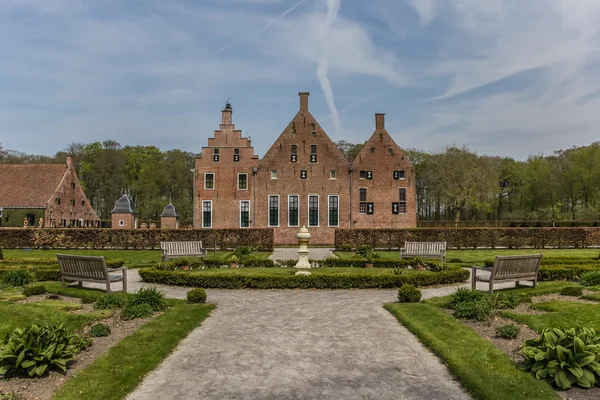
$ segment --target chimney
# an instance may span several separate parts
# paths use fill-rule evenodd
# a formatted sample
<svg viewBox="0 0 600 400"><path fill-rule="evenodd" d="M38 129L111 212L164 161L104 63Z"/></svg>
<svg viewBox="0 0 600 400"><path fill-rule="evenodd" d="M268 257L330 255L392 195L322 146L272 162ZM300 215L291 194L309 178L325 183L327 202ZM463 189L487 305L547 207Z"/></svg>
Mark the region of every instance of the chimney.
<svg viewBox="0 0 600 400"><path fill-rule="evenodd" d="M299 93L300 99L300 111L308 111L308 100L309 92L301 92Z"/></svg>
<svg viewBox="0 0 600 400"><path fill-rule="evenodd" d="M67 156L66 159L66 166L69 167L73 165L72 158L71 156Z"/></svg>
<svg viewBox="0 0 600 400"><path fill-rule="evenodd" d="M385 114L383 113L377 113L375 114L376 122L376 130L384 130L385 128Z"/></svg>
<svg viewBox="0 0 600 400"><path fill-rule="evenodd" d="M221 125L231 125L232 123L232 108L228 101L225 107L222 111L222 120Z"/></svg>

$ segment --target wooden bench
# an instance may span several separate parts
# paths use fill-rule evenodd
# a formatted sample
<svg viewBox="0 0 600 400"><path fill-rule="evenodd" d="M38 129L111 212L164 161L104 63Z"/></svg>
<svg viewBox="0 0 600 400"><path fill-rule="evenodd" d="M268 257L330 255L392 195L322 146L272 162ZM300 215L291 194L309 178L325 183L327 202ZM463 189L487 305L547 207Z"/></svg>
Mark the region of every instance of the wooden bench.
<svg viewBox="0 0 600 400"><path fill-rule="evenodd" d="M535 288L537 283L537 277L543 254L535 255L503 256L496 256L493 267L484 268L472 267L472 290L476 290L476 281L489 282L489 292L493 293L493 284L503 282L516 282L517 287L520 281L533 281L533 288ZM489 276L476 276L479 271L486 271L490 272Z"/></svg>
<svg viewBox="0 0 600 400"><path fill-rule="evenodd" d="M186 257L197 257L201 258L206 256L206 250L202 246L202 241L185 241L183 242L161 242L160 244L163 262L167 261L168 259Z"/></svg>
<svg viewBox="0 0 600 400"><path fill-rule="evenodd" d="M113 268L107 268L104 257L71 255L63 254L57 254L57 258L60 266L62 286L66 287L66 281L78 281L81 288L83 281L106 284L106 292L111 293L110 287L111 283L122 282L122 291L127 293L127 267ZM117 271L121 271L121 274L110 274Z"/></svg>
<svg viewBox="0 0 600 400"><path fill-rule="evenodd" d="M441 262L446 262L446 241L442 242L405 242L404 247L400 249L400 259L407 258L421 257L424 258L439 258Z"/></svg>

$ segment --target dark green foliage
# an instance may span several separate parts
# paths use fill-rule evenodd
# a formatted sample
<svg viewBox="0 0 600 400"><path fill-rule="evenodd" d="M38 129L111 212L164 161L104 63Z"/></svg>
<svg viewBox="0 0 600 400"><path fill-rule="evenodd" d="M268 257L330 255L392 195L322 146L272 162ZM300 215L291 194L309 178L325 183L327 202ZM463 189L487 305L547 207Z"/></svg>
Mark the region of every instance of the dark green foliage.
<svg viewBox="0 0 600 400"><path fill-rule="evenodd" d="M405 274L407 270L403 268L395 268L391 270L391 272L392 274L398 276L403 275Z"/></svg>
<svg viewBox="0 0 600 400"><path fill-rule="evenodd" d="M495 332L497 337L504 338L504 339L513 340L517 338L520 332L520 328L517 326L513 324L509 324L498 327Z"/></svg>
<svg viewBox="0 0 600 400"><path fill-rule="evenodd" d="M271 251L274 246L274 230L269 228L257 229L252 228L242 229L176 229L167 230L155 229L151 230L129 229L58 228L54 229L40 229L0 230L0 242L6 248L79 248L98 249L119 247L124 246L125 249L159 249L161 241L202 241L205 247L210 248L216 243L220 249L232 249L242 246L252 246L258 251ZM114 197L106 203L114 204ZM117 193L116 198L120 197Z"/></svg>
<svg viewBox="0 0 600 400"><path fill-rule="evenodd" d="M326 289L381 288L398 288L404 284L411 284L415 286L428 286L464 282L469 276L469 271L462 269L453 269L441 272L421 271L399 276L388 274L372 275L355 273L321 275L323 274L301 275L257 275L247 276L239 274L225 275L208 275L200 271L196 272L176 271L161 271L150 268L139 269L139 274L145 282L194 287L232 289L248 288L265 289L289 289L296 288L309 289L313 288Z"/></svg>
<svg viewBox="0 0 600 400"><path fill-rule="evenodd" d="M124 303L125 302L123 298L114 294L108 294L105 296L99 297L94 304L94 308L102 310L103 309L117 309L123 307Z"/></svg>
<svg viewBox="0 0 600 400"><path fill-rule="evenodd" d="M154 311L163 311L168 305L168 304L165 298L164 293L153 287L148 288L141 288L136 292L130 295L127 301L127 305L130 306L140 305L144 304L149 306Z"/></svg>
<svg viewBox="0 0 600 400"><path fill-rule="evenodd" d="M254 251L253 247L249 246L238 246L233 253L235 255L241 259L243 259L251 255Z"/></svg>
<svg viewBox="0 0 600 400"><path fill-rule="evenodd" d="M14 287L27 285L33 282L34 278L30 272L26 270L12 270L8 271L2 275L2 284Z"/></svg>
<svg viewBox="0 0 600 400"><path fill-rule="evenodd" d="M421 298L422 294L421 295L421 290L412 285L408 284L403 284L400 288L397 295L399 303L412 303L419 302Z"/></svg>
<svg viewBox="0 0 600 400"><path fill-rule="evenodd" d="M587 272L582 274L580 278L580 284L581 284L587 287L590 286L600 286L600 269L599 271Z"/></svg>
<svg viewBox="0 0 600 400"><path fill-rule="evenodd" d="M89 335L92 337L105 337L110 335L111 334L111 330L109 326L105 324L101 323L96 323L98 324L93 325L89 331Z"/></svg>
<svg viewBox="0 0 600 400"><path fill-rule="evenodd" d="M462 263L463 261L462 259L458 258L452 258L447 262L452 263Z"/></svg>
<svg viewBox="0 0 600 400"><path fill-rule="evenodd" d="M490 268L493 267L495 260L486 260L484 261L484 265L486 268Z"/></svg>
<svg viewBox="0 0 600 400"><path fill-rule="evenodd" d="M274 261L270 259L262 259L249 256L240 260L240 265L245 268L273 268L277 266Z"/></svg>
<svg viewBox="0 0 600 400"><path fill-rule="evenodd" d="M579 286L574 286L572 287L567 287L563 288L560 292L560 294L564 296L568 296L579 297L583 295L583 288Z"/></svg>
<svg viewBox="0 0 600 400"><path fill-rule="evenodd" d="M76 353L78 353L92 345L92 339L89 337L77 334L73 334L71 341L71 344L75 347L76 351Z"/></svg>
<svg viewBox="0 0 600 400"><path fill-rule="evenodd" d="M201 288L196 288L187 292L187 302L190 303L205 303L207 299L207 295L205 290Z"/></svg>
<svg viewBox="0 0 600 400"><path fill-rule="evenodd" d="M293 268L297 265L298 261L299 260L293 260L289 259L291 260L275 260L275 267L284 268ZM311 262L311 260L308 261Z"/></svg>
<svg viewBox="0 0 600 400"><path fill-rule="evenodd" d="M121 315L122 320L130 320L140 318L145 318L151 316L154 312L152 307L149 305L144 303L138 304L132 304L128 303L122 308Z"/></svg>
<svg viewBox="0 0 600 400"><path fill-rule="evenodd" d="M600 376L600 337L594 329L580 328L562 329L552 328L543 330L539 338L525 341L523 351L525 358L524 369L533 373L537 379L546 380L564 390L575 384L585 388L593 387Z"/></svg>
<svg viewBox="0 0 600 400"><path fill-rule="evenodd" d="M451 269L456 268L456 266L452 266L448 264L437 262L425 262L426 266L427 269L434 272L438 272L445 271Z"/></svg>
<svg viewBox="0 0 600 400"><path fill-rule="evenodd" d="M342 243L341 250L347 252L351 252L353 249L352 245L347 243L343 244Z"/></svg>
<svg viewBox="0 0 600 400"><path fill-rule="evenodd" d="M499 291L501 292L495 292L492 294L487 294L484 296L490 296L492 304L492 308L501 310L504 309L513 309L522 301L521 297L516 294L512 292L505 292Z"/></svg>
<svg viewBox="0 0 600 400"><path fill-rule="evenodd" d="M589 272L600 271L600 265L595 265L576 264L572 265L542 265L537 276L539 281L555 281L559 280L578 281L585 273Z"/></svg>
<svg viewBox="0 0 600 400"><path fill-rule="evenodd" d="M476 301L470 301L458 303L455 306L455 317L461 319L470 319L478 321L487 321L494 315L493 303L490 297L485 297L481 299Z"/></svg>
<svg viewBox="0 0 600 400"><path fill-rule="evenodd" d="M374 250L373 246L372 246L368 244L362 244L357 247L357 252L360 256L365 257L367 253L372 253Z"/></svg>
<svg viewBox="0 0 600 400"><path fill-rule="evenodd" d="M458 303L473 302L479 300L484 296L482 292L468 289L459 286L454 293L450 295L451 300L449 304L449 308L454 308Z"/></svg>
<svg viewBox="0 0 600 400"><path fill-rule="evenodd" d="M45 286L41 285L32 284L24 286L22 293L26 296L29 297L29 296L45 294L46 290Z"/></svg>
<svg viewBox="0 0 600 400"><path fill-rule="evenodd" d="M81 300L83 304L91 304L96 302L97 298L93 296L87 295L83 295L83 294L78 296Z"/></svg>
<svg viewBox="0 0 600 400"><path fill-rule="evenodd" d="M310 260L311 264L316 267L337 268L337 267L344 268L352 267L359 268L364 267L365 261L363 257L357 256L357 259L348 260L335 258L331 257L323 260ZM407 259L395 260L377 258L373 260L374 268L408 268L414 266L415 264L414 260ZM425 267L427 269L431 270L436 268L439 262L428 260L427 261L423 260L422 263ZM456 269L461 267L455 266L449 266L449 268Z"/></svg>
<svg viewBox="0 0 600 400"><path fill-rule="evenodd" d="M50 369L58 369L66 372L67 363L78 350L73 341L77 340L61 324L57 325L47 324L43 326L31 325L23 329L17 328L5 338L4 342L0 349L0 375L7 376L25 374L32 376L42 376Z"/></svg>

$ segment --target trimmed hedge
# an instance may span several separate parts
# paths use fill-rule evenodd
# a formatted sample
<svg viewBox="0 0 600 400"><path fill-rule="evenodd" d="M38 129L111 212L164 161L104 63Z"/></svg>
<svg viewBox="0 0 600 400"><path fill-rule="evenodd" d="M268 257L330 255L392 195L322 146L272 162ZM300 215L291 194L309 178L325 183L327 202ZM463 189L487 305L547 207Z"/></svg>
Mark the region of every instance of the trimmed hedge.
<svg viewBox="0 0 600 400"><path fill-rule="evenodd" d="M5 260L0 263L0 277L8 271L15 270L27 270L33 273L36 281L60 281L61 279L60 269L58 263L48 263L47 260L44 264L35 262L31 263L28 261L22 263ZM107 268L118 268L124 265L124 260L106 260Z"/></svg>
<svg viewBox="0 0 600 400"><path fill-rule="evenodd" d="M541 265L538 275L538 280L543 281L556 281L560 280L577 281L580 279L581 275L587 272L600 271L600 265Z"/></svg>
<svg viewBox="0 0 600 400"><path fill-rule="evenodd" d="M600 245L600 227L570 227L568 228L423 228L401 229L336 229L335 234L335 250L347 249L349 244L354 250L364 243L379 249L398 249L403 247L405 241L429 242L434 241L446 241L449 248L465 249L472 248L507 248L511 249L524 248L543 248L547 247L566 248L572 247L581 248Z"/></svg>
<svg viewBox="0 0 600 400"><path fill-rule="evenodd" d="M255 275L251 276L237 275L211 275L200 272L170 271L157 270L152 268L143 268L138 271L144 282L193 287L231 289L251 288L256 289L335 289L398 288L405 284L410 284L414 286L426 286L448 284L466 281L469 277L469 271L465 269L452 269L440 272L422 271L416 271L410 274L396 275L391 274L371 275L356 273L322 275L318 274L304 275Z"/></svg>
<svg viewBox="0 0 600 400"><path fill-rule="evenodd" d="M273 249L274 241L274 229L134 229L67 228L33 228L29 229L17 228L5 228L0 230L0 245L4 248L49 248L126 249L158 249L161 241L202 241L205 248L212 248L216 242L217 249L234 249L241 246L251 246L260 250L269 251Z"/></svg>

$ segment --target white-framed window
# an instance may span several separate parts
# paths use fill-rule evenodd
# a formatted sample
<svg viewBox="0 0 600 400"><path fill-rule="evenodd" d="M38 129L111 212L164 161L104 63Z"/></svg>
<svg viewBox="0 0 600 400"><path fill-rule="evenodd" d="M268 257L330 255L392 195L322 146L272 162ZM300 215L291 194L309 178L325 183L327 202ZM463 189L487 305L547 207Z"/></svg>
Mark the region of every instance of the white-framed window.
<svg viewBox="0 0 600 400"><path fill-rule="evenodd" d="M328 195L328 226L335 227L339 226L339 195Z"/></svg>
<svg viewBox="0 0 600 400"><path fill-rule="evenodd" d="M242 200L241 202L240 200L240 227L242 228L246 228L250 227L250 201L246 200Z"/></svg>
<svg viewBox="0 0 600 400"><path fill-rule="evenodd" d="M121 226L121 227L125 225L125 221L123 220L119 220L119 226Z"/></svg>
<svg viewBox="0 0 600 400"><path fill-rule="evenodd" d="M308 198L308 226L317 227L319 226L319 195L309 195Z"/></svg>
<svg viewBox="0 0 600 400"><path fill-rule="evenodd" d="M202 224L203 228L212 228L212 201L208 200L202 202Z"/></svg>
<svg viewBox="0 0 600 400"><path fill-rule="evenodd" d="M238 190L248 190L248 174L246 173L238 173Z"/></svg>
<svg viewBox="0 0 600 400"><path fill-rule="evenodd" d="M277 179L278 175L278 171L276 170L271 170L271 179Z"/></svg>
<svg viewBox="0 0 600 400"><path fill-rule="evenodd" d="M295 227L299 226L299 195L288 195L288 226Z"/></svg>
<svg viewBox="0 0 600 400"><path fill-rule="evenodd" d="M337 179L337 171L335 170L330 170L330 179L334 180Z"/></svg>
<svg viewBox="0 0 600 400"><path fill-rule="evenodd" d="M269 211L268 218L268 225L276 227L279 226L279 195L269 195L268 202Z"/></svg>
<svg viewBox="0 0 600 400"><path fill-rule="evenodd" d="M367 212L367 189L365 188L359 188L359 213L362 214L366 214Z"/></svg>
<svg viewBox="0 0 600 400"><path fill-rule="evenodd" d="M406 188L402 187L404 188L399 188L399 203L398 212L401 214L406 214Z"/></svg>
<svg viewBox="0 0 600 400"><path fill-rule="evenodd" d="M215 184L215 180L214 173L205 173L204 176L204 189L207 190L214 190Z"/></svg>

